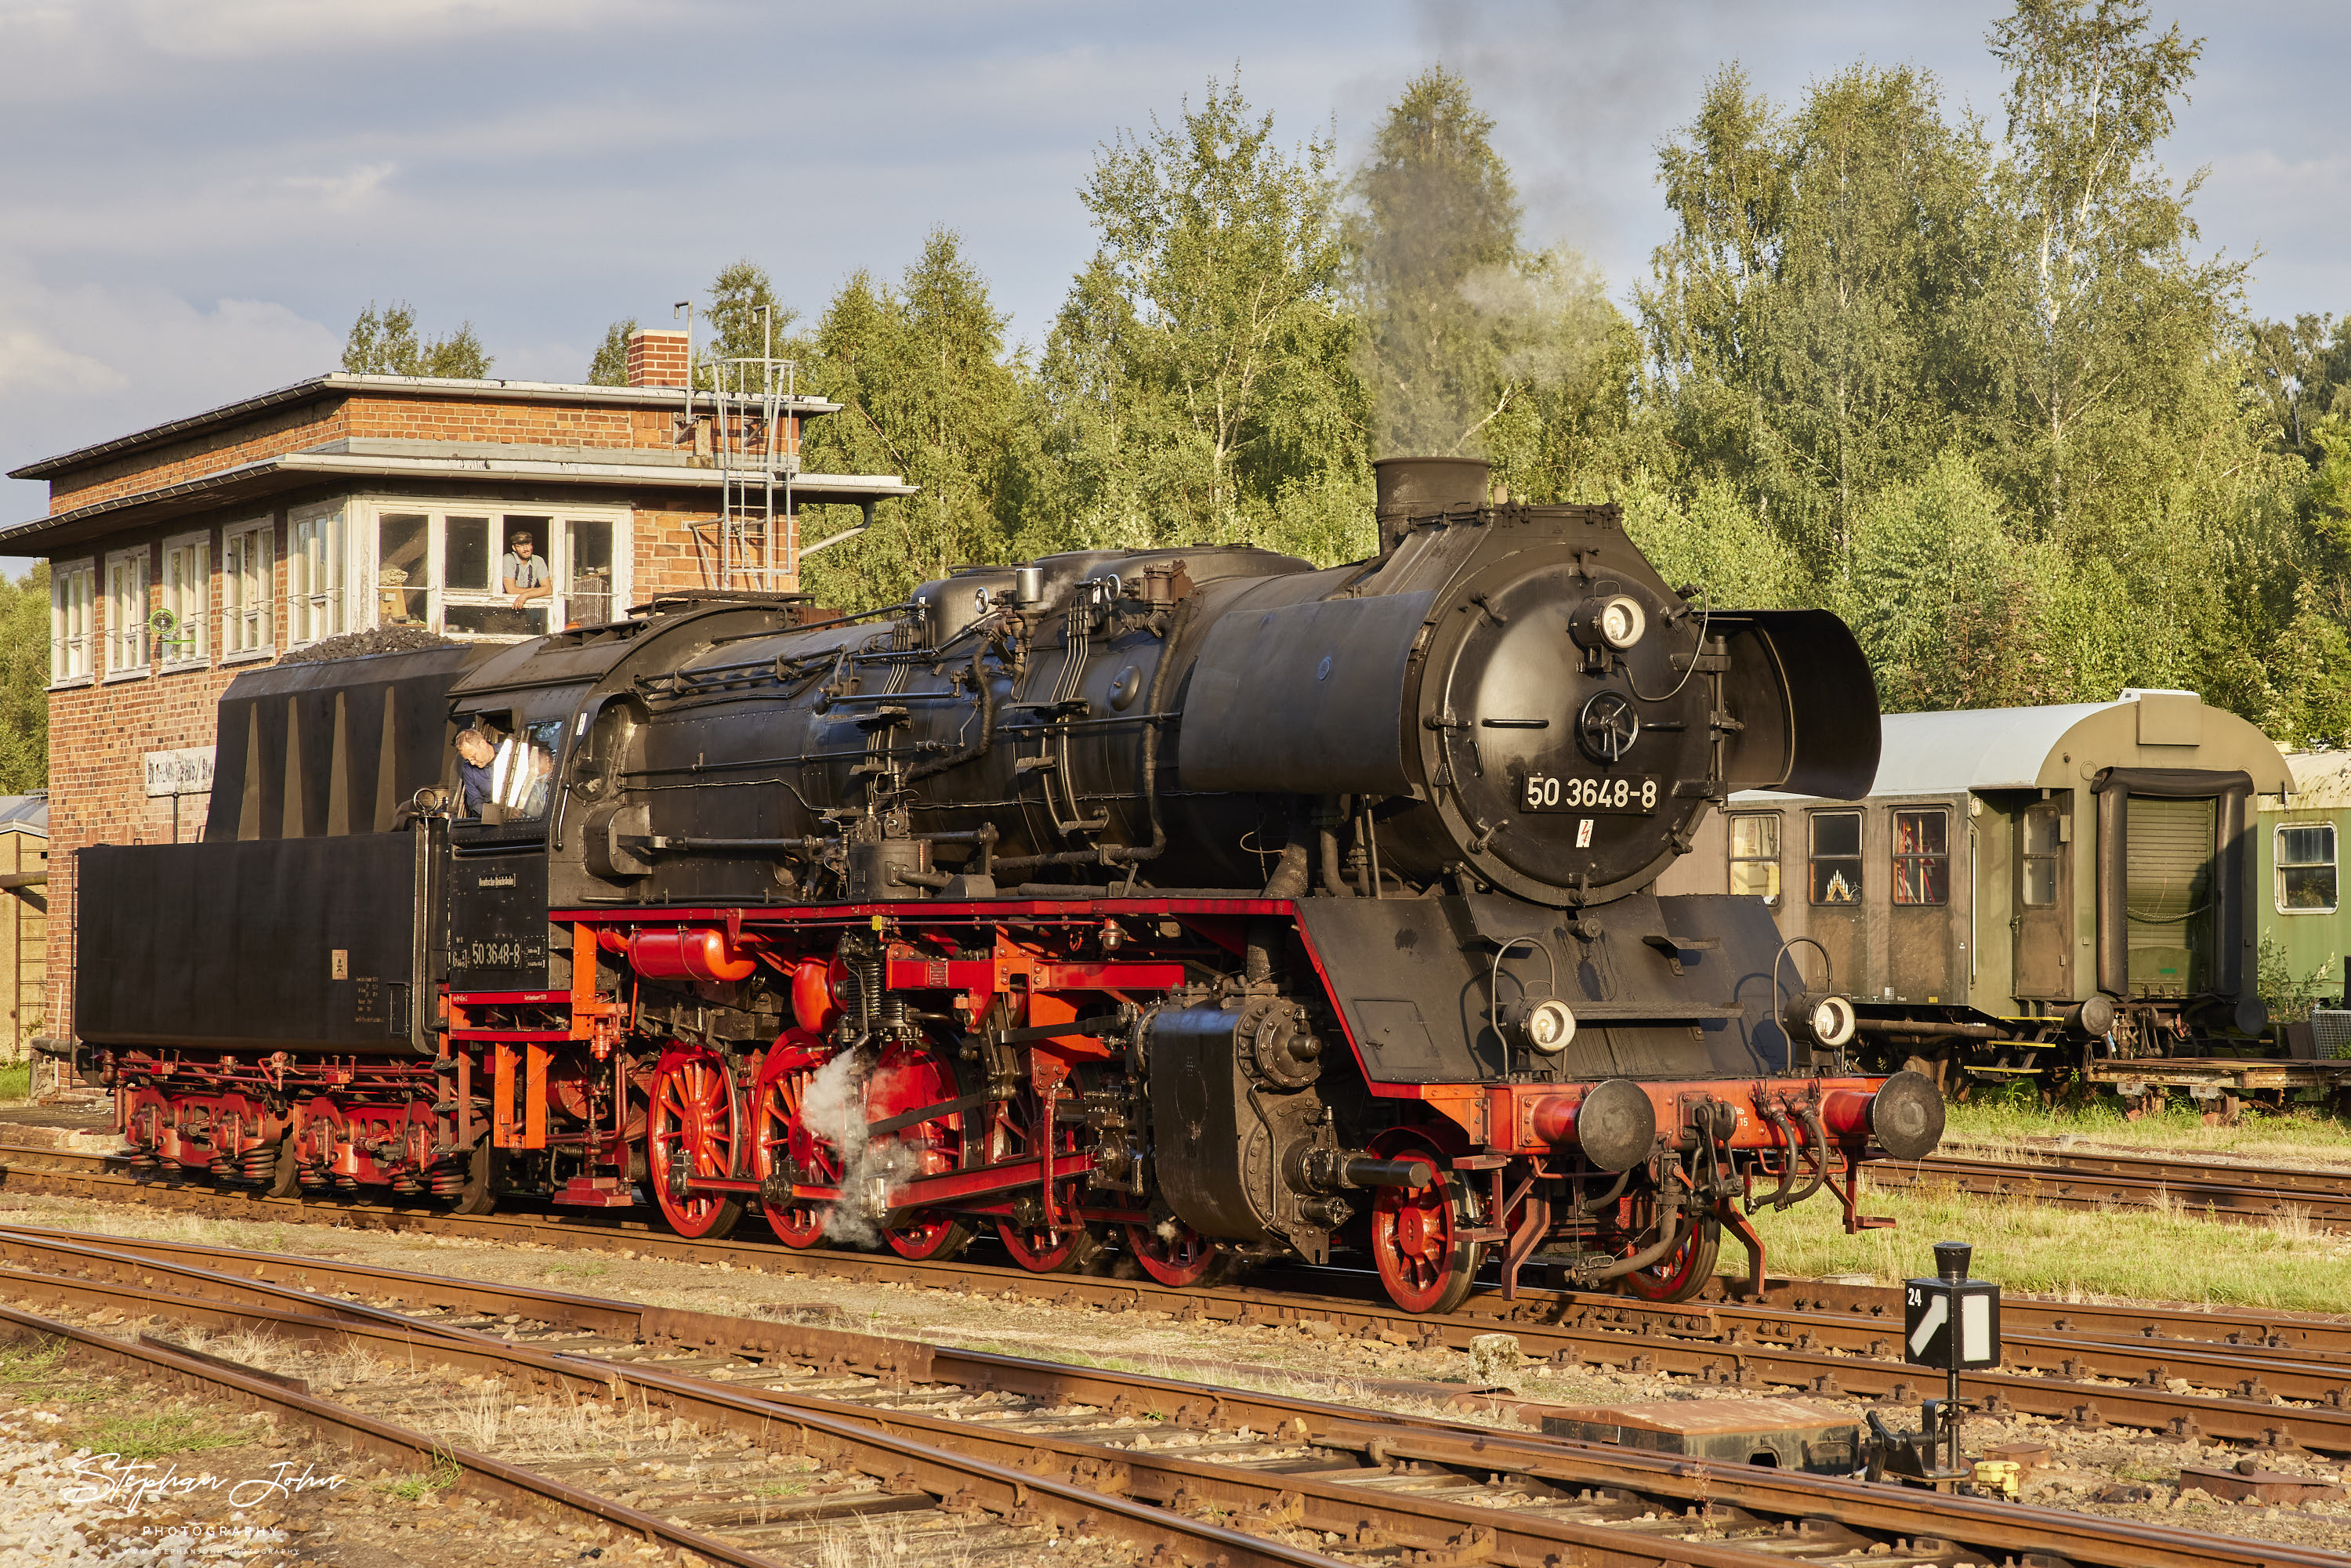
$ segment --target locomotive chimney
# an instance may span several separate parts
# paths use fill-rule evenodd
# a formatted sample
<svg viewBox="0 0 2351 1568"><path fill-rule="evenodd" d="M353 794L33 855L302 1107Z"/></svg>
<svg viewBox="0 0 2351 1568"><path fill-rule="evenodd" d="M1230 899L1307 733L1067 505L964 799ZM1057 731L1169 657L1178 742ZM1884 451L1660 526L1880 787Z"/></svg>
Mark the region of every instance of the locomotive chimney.
<svg viewBox="0 0 2351 1568"><path fill-rule="evenodd" d="M1486 506L1489 464L1479 458L1431 456L1383 458L1374 461L1375 511L1380 531L1382 555L1392 552L1404 538L1408 518L1447 512L1474 510Z"/></svg>

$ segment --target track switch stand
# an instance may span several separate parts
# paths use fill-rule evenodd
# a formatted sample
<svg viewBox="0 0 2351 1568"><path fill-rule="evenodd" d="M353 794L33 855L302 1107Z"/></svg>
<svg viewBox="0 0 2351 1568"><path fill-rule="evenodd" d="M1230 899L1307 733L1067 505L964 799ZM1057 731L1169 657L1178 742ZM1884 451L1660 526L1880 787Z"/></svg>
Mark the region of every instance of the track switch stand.
<svg viewBox="0 0 2351 1568"><path fill-rule="evenodd" d="M1949 1376L1946 1398L1923 1402L1921 1428L1916 1432L1889 1432L1875 1411L1867 1417L1872 1433L1868 1473L1870 1480L1892 1479L1946 1490L1975 1475L1961 1450L1961 1417L1975 1403L1960 1396L1960 1373L2001 1364L1998 1283L1968 1278L1972 1249L1969 1244L1947 1241L1934 1244L1938 1278L1906 1281L1905 1359L1913 1365L1940 1369Z"/></svg>

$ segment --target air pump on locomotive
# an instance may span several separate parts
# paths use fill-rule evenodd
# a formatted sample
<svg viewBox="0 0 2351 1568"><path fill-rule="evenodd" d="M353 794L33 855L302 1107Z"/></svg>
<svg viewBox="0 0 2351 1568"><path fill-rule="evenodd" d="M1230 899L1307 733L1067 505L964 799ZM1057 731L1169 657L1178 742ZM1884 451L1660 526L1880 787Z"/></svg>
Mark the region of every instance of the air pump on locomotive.
<svg viewBox="0 0 2351 1568"><path fill-rule="evenodd" d="M480 1209L508 1191L603 1207L652 1200L679 1233L716 1238L754 1207L787 1245L857 1242L944 1259L985 1232L1029 1270L1072 1269L1122 1249L1155 1280L1185 1285L1238 1260L1367 1254L1399 1304L1448 1310L1485 1266L1677 1300L1706 1282L1726 1229L1763 1266L1750 1213L1833 1189L1855 1227L1855 1176L1874 1154L1916 1158L1940 1135L1940 1100L1917 1075L1859 1076L1846 1063L1854 1015L1816 954L1783 943L1761 900L1646 891L1730 789L1861 794L1878 756L1874 687L1853 638L1827 613L1721 611L1661 580L1607 507L1489 505L1482 464L1419 459L1380 465L1380 553L1332 570L1247 547L1086 552L956 571L883 612L824 620L787 597L703 592L509 647L456 646L248 673L224 697L205 841L81 852L78 1022L83 1071L110 1086L137 1160L287 1192L390 1189ZM494 737L490 801L469 810L451 747L463 727Z"/></svg>

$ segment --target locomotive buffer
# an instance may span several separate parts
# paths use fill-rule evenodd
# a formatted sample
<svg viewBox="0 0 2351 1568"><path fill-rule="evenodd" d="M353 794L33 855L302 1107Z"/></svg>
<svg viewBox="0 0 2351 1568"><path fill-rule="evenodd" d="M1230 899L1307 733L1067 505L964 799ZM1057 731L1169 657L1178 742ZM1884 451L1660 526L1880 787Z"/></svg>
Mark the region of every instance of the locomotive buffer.
<svg viewBox="0 0 2351 1568"><path fill-rule="evenodd" d="M1870 1479L1895 1479L1943 1490L1974 1476L1961 1451L1961 1416L1974 1403L1960 1396L1960 1373L2000 1365L1999 1284L1967 1277L1972 1250L1969 1244L1947 1241L1934 1244L1938 1278L1913 1278L1905 1284L1905 1356L1909 1364L1943 1370L1949 1378L1946 1398L1923 1402L1921 1428L1916 1432L1890 1433L1874 1411L1868 1416L1874 1437L1869 1470Z"/></svg>

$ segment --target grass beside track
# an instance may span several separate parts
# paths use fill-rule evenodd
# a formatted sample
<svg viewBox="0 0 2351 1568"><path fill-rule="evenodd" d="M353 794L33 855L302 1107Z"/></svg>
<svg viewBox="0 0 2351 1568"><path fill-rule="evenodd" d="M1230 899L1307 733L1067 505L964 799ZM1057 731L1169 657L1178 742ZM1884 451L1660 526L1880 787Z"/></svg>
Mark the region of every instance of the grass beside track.
<svg viewBox="0 0 2351 1568"><path fill-rule="evenodd" d="M2071 1300L2117 1299L2339 1312L2351 1301L2351 1237L2318 1230L2291 1211L2270 1226L2211 1218L2184 1204L2165 1209L2065 1210L1930 1185L1909 1190L1865 1192L1863 1213L1895 1218L1897 1227L1844 1235L1840 1207L1827 1193L1782 1214L1757 1218L1774 1272L1796 1276L1865 1274L1883 1283L1934 1273L1931 1246L1938 1240L1962 1240L1975 1246L1971 1273L2011 1289ZM1744 1254L1726 1238L1722 1262L1728 1272L1743 1268Z"/></svg>
<svg viewBox="0 0 2351 1568"><path fill-rule="evenodd" d="M2135 1122L2126 1120L2112 1100L2095 1100L2079 1107L2044 1106L2030 1096L2013 1094L1947 1105L1946 1143L2023 1145L2027 1141L2074 1134L2102 1145L2137 1147L2162 1154L2218 1154L2252 1161L2305 1166L2340 1166L2351 1170L2351 1124L2310 1107L2296 1107L2281 1115L2247 1103L2237 1126L2205 1125L2200 1111L2183 1099Z"/></svg>

